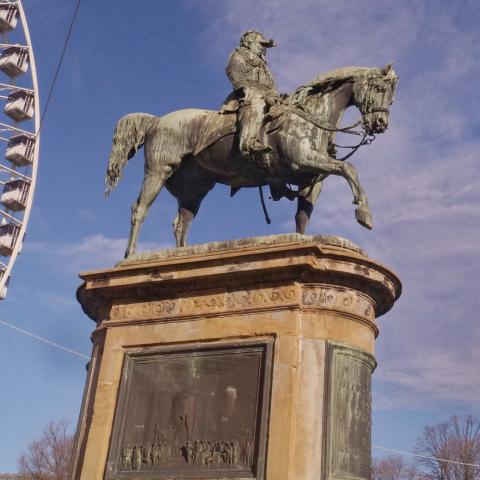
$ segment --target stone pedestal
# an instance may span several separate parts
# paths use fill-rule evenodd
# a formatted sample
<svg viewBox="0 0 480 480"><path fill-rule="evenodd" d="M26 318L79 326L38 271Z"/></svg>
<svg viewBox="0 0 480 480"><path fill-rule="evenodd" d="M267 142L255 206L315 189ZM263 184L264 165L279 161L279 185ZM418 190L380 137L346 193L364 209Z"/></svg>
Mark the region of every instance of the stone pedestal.
<svg viewBox="0 0 480 480"><path fill-rule="evenodd" d="M374 342L379 330L375 320L390 309L402 291L400 281L390 270L368 257L350 242L334 237L283 235L187 247L137 256L110 269L85 273L77 295L85 313L98 323L92 337L94 346L76 438L72 479L184 479L251 478L271 480L369 479L371 458L371 375L375 367Z"/></svg>

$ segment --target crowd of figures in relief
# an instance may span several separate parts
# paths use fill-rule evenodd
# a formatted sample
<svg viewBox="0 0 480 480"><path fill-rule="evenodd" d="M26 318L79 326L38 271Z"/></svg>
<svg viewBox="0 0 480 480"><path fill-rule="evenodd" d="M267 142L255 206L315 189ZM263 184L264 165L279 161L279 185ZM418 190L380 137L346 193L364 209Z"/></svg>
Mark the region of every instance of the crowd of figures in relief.
<svg viewBox="0 0 480 480"><path fill-rule="evenodd" d="M183 463L200 467L225 468L247 468L252 465L254 446L252 440L198 440L186 441L176 449L164 442L146 443L140 445L124 446L121 455L121 467L125 470L134 470L151 469L158 466L166 466L173 463Z"/></svg>

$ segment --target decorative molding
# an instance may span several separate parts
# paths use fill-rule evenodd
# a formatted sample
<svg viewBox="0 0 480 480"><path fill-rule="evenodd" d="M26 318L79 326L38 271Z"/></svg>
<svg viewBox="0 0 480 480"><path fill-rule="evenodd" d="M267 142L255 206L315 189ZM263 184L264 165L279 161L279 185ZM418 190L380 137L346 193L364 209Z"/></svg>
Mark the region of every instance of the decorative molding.
<svg viewBox="0 0 480 480"><path fill-rule="evenodd" d="M129 304L125 303L113 304L109 316L109 320L132 319L143 319L167 317L178 315L205 314L211 312L219 312L279 305L298 303L297 287L291 287L260 289L231 292L225 292L214 295L204 295L182 298L148 301Z"/></svg>
<svg viewBox="0 0 480 480"><path fill-rule="evenodd" d="M355 290L325 285L326 286L307 286L303 287L300 300L299 289L294 286L217 293L213 295L199 295L182 298L174 298L159 300L153 300L134 303L128 303L124 300L119 302L114 300L109 313L104 318L111 320L148 319L197 314L218 313L266 307L272 308L279 306L301 304L305 310L314 309L321 309L351 314L371 322L375 321L375 308L373 300L368 296Z"/></svg>
<svg viewBox="0 0 480 480"><path fill-rule="evenodd" d="M77 289L77 299L81 306L84 313L97 323L103 321L103 319L108 318L110 307L110 303L104 301L96 294L91 292L86 289L85 285L83 285Z"/></svg>
<svg viewBox="0 0 480 480"><path fill-rule="evenodd" d="M349 313L353 315L360 316L370 321L375 321L375 307L372 299L366 295L357 291L340 287L322 286L304 286L302 292L302 302L305 309L312 308L316 308L332 310Z"/></svg>

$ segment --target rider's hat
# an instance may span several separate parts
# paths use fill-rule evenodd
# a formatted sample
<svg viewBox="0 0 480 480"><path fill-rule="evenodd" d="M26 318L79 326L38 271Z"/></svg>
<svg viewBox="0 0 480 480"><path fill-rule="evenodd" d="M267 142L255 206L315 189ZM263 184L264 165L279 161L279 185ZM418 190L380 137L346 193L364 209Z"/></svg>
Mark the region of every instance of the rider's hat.
<svg viewBox="0 0 480 480"><path fill-rule="evenodd" d="M266 39L263 34L257 31L253 30L248 30L250 31L245 32L240 39L240 46L247 46L252 43L257 42L261 44L267 48L270 48L275 46L273 39Z"/></svg>

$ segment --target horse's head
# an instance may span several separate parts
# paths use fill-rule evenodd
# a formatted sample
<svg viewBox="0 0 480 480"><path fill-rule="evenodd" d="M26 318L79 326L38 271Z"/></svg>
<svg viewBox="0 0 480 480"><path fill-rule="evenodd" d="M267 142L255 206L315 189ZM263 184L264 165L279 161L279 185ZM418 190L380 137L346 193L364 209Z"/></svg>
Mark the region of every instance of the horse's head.
<svg viewBox="0 0 480 480"><path fill-rule="evenodd" d="M392 64L389 64L380 69L371 69L366 73L362 73L355 83L353 97L353 103L360 109L362 116L362 122L367 134L378 133L382 133L388 128L389 106L393 103L396 85L398 77L392 68Z"/></svg>

